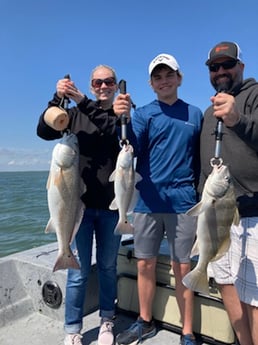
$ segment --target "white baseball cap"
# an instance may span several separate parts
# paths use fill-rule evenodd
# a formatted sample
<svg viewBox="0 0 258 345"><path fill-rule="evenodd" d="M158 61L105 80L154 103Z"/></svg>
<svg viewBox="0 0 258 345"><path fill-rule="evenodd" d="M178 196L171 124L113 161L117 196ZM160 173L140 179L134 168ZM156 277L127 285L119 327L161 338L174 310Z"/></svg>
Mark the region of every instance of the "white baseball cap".
<svg viewBox="0 0 258 345"><path fill-rule="evenodd" d="M155 67L161 64L164 64L171 68L172 70L177 71L182 77L182 73L180 71L180 67L178 63L175 58L171 55L163 53L161 54L160 54L153 59L149 65L149 75L151 76L152 73Z"/></svg>

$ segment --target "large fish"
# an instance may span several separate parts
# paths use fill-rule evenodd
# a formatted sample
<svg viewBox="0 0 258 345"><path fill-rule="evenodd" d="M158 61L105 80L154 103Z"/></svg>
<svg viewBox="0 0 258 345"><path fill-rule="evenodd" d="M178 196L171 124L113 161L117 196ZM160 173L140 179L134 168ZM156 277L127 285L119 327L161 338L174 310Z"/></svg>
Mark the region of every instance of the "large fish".
<svg viewBox="0 0 258 345"><path fill-rule="evenodd" d="M50 218L45 230L45 232L56 232L58 244L58 256L53 271L69 268L80 269L79 265L70 248L70 245L79 227L83 215L84 207L80 197L84 189L82 181L79 175L79 153L78 140L75 134L65 134L60 141L55 146L52 153L52 158L47 185L48 209L49 207Z"/></svg>
<svg viewBox="0 0 258 345"><path fill-rule="evenodd" d="M118 209L119 215L119 220L116 227L114 231L115 234L132 234L134 231L134 229L128 218L128 214L132 212L134 206L137 200L138 194L134 184L141 180L141 176L135 171L134 162L134 151L132 145L127 144L122 147L117 158L116 167L112 174L110 176L109 181L114 181L114 187L115 197L110 205L110 209L114 210Z"/></svg>
<svg viewBox="0 0 258 345"><path fill-rule="evenodd" d="M205 294L209 293L207 270L208 262L215 261L222 257L228 250L230 243L230 228L232 224L239 224L239 215L236 205L236 201L232 181L228 167L224 165L219 166L215 165L211 173L206 180L203 191L201 201L187 212L188 215L194 216L198 216L197 225L197 238L192 251L192 255L199 255L198 261L196 267L183 278L183 284L187 287L194 291L198 291Z"/></svg>

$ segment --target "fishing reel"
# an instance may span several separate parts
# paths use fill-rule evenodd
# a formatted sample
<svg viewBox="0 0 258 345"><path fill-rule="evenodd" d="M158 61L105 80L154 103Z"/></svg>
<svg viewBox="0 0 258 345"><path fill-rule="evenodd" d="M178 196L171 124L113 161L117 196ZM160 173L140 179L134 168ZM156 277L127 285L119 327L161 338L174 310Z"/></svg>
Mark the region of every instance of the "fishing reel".
<svg viewBox="0 0 258 345"><path fill-rule="evenodd" d="M47 125L54 129L55 130L59 131L63 131L68 128L67 127L69 123L69 117L67 111L69 102L70 102L68 98L67 97L63 97L61 101L61 104L63 104L63 107L59 106L53 106L47 109L44 115L44 119ZM70 75L69 74L64 76L64 78L70 79Z"/></svg>

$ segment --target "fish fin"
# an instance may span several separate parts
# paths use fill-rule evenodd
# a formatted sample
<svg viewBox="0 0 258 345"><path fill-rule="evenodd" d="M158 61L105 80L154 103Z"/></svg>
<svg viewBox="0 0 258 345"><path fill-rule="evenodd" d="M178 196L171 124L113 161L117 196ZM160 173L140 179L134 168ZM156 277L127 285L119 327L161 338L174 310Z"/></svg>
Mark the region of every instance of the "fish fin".
<svg viewBox="0 0 258 345"><path fill-rule="evenodd" d="M45 233L56 232L52 219L50 218L45 229Z"/></svg>
<svg viewBox="0 0 258 345"><path fill-rule="evenodd" d="M133 160L133 167L135 171L137 164L137 157L134 157Z"/></svg>
<svg viewBox="0 0 258 345"><path fill-rule="evenodd" d="M84 181L80 176L80 183L79 181L80 185L80 195L84 195L82 194L86 193L87 189L86 184L85 185Z"/></svg>
<svg viewBox="0 0 258 345"><path fill-rule="evenodd" d="M142 177L139 173L135 172L135 183L136 183L142 180Z"/></svg>
<svg viewBox="0 0 258 345"><path fill-rule="evenodd" d="M191 208L187 211L186 212L185 214L188 216L198 216L201 212L202 204L201 202L197 202L199 203L197 204Z"/></svg>
<svg viewBox="0 0 258 345"><path fill-rule="evenodd" d="M193 216L198 216L201 212L202 206L202 202L200 202L194 206L187 211L186 214L186 215Z"/></svg>
<svg viewBox="0 0 258 345"><path fill-rule="evenodd" d="M114 198L109 207L110 210L117 210L118 208L116 201L116 199Z"/></svg>
<svg viewBox="0 0 258 345"><path fill-rule="evenodd" d="M46 189L48 190L50 186L51 182L51 172L49 172L48 179L47 180Z"/></svg>
<svg viewBox="0 0 258 345"><path fill-rule="evenodd" d="M54 176L53 180L53 184L57 186L60 185L61 182L63 178L63 172L62 168L58 168L58 170L56 174Z"/></svg>
<svg viewBox="0 0 258 345"><path fill-rule="evenodd" d="M109 177L109 182L111 182L115 180L116 170L114 170Z"/></svg>
<svg viewBox="0 0 258 345"><path fill-rule="evenodd" d="M56 262L54 266L53 271L54 272L58 270L70 268L76 269L80 269L80 266L73 254L69 246L69 253L67 254L59 254L57 258Z"/></svg>
<svg viewBox="0 0 258 345"><path fill-rule="evenodd" d="M227 253L225 252L218 252L215 257L210 260L210 262L218 261L220 259Z"/></svg>
<svg viewBox="0 0 258 345"><path fill-rule="evenodd" d="M220 259L220 258L224 256L229 249L231 241L230 236L224 240L221 245L217 253L210 261L213 262L211 261L216 261Z"/></svg>
<svg viewBox="0 0 258 345"><path fill-rule="evenodd" d="M134 233L134 228L132 224L130 222L126 221L124 222L118 222L118 223L115 229L114 228L114 233L115 235L132 234Z"/></svg>
<svg viewBox="0 0 258 345"><path fill-rule="evenodd" d="M196 239L193 245L191 252L190 257L198 256L199 254L199 252L198 239Z"/></svg>
<svg viewBox="0 0 258 345"><path fill-rule="evenodd" d="M212 199L210 200L205 202L205 203L201 201L194 206L186 212L186 215L193 216L197 216L201 213L205 211L213 204L213 200Z"/></svg>
<svg viewBox="0 0 258 345"><path fill-rule="evenodd" d="M78 211L76 216L74 228L71 236L70 243L70 244L72 243L74 239L76 234L77 234L79 228L82 221L83 215L84 215L85 207L83 203L84 202L81 202L78 208Z"/></svg>
<svg viewBox="0 0 258 345"><path fill-rule="evenodd" d="M194 269L187 274L186 274L182 280L182 283L188 288L193 291L196 291L202 293L206 295L209 295L209 287L207 271L201 271L196 268L194 268Z"/></svg>
<svg viewBox="0 0 258 345"><path fill-rule="evenodd" d="M237 207L235 210L233 221L233 224L237 226L238 224L239 226L240 221L240 217L239 212Z"/></svg>

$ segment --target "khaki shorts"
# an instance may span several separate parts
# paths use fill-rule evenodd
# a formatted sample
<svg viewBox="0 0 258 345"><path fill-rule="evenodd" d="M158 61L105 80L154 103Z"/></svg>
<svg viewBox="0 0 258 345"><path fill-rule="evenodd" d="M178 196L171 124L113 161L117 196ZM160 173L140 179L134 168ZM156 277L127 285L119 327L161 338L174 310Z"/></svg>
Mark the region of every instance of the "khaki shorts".
<svg viewBox="0 0 258 345"><path fill-rule="evenodd" d="M242 302L258 307L258 227L258 217L249 217L243 218L238 226L233 225L231 228L231 245L228 253L219 260L210 264L216 281L218 284L227 284L234 283L238 292L239 297Z"/></svg>
<svg viewBox="0 0 258 345"><path fill-rule="evenodd" d="M173 214L167 213L163 214L159 213L144 214L140 213L134 213L134 244L135 256L140 259L146 259L155 257L158 255L161 242L165 235L168 241L171 259L174 261L182 263L189 263L191 250L195 239L197 222L197 218L183 214Z"/></svg>

